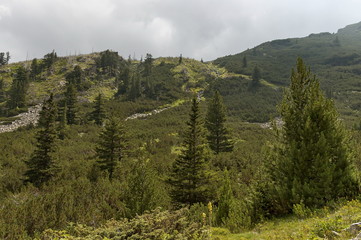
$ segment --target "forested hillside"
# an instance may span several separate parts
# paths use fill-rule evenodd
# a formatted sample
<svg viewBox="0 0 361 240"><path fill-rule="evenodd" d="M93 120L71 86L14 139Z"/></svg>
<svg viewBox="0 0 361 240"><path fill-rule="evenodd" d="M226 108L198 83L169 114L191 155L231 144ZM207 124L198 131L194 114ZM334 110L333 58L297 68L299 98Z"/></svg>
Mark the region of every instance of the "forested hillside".
<svg viewBox="0 0 361 240"><path fill-rule="evenodd" d="M334 99L338 109L344 117L348 118L352 121L360 117L359 111L361 104L360 96L361 86L360 84L361 80L361 22L347 26L336 33L328 33L328 32L313 34L303 38L294 38L274 40L267 42L238 54L223 57L215 60L214 63L232 72L251 75L257 65L261 73L263 79L278 86L287 86L289 83L290 70L294 64L294 60L298 57L302 57L319 79L323 90L327 96Z"/></svg>
<svg viewBox="0 0 361 240"><path fill-rule="evenodd" d="M0 69L0 239L217 239L228 238L263 239L312 238L353 237L358 233L340 232L358 219L359 198L361 162L361 141L358 99L360 81L358 73L358 42L354 40L360 29L358 24L341 29L337 34L313 34L306 38L271 41L236 55L205 62L179 56L154 58L149 52L144 59L125 59L112 50L76 56L60 57L54 50L40 59L16 63L4 63ZM293 228L294 222L302 222L304 232L283 230L274 235L279 220L282 228Z"/></svg>

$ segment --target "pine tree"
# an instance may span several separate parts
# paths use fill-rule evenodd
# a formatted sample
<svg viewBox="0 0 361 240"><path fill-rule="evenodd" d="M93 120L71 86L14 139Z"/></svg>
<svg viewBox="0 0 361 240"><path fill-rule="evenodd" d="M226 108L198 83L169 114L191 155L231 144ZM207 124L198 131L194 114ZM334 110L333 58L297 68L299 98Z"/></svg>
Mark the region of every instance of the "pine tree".
<svg viewBox="0 0 361 240"><path fill-rule="evenodd" d="M169 182L172 186L171 195L174 202L180 204L193 204L199 202L206 202L208 199L208 195L207 186L209 182L209 177L207 171L208 168L207 163L207 156L206 152L207 146L204 135L200 113L199 104L195 98L193 98L189 121L187 123L187 129L184 136L183 149L180 155L173 164L173 170Z"/></svg>
<svg viewBox="0 0 361 240"><path fill-rule="evenodd" d="M155 94L153 82L153 78L149 77L146 77L145 89L144 90L145 95L149 98L151 98L155 97Z"/></svg>
<svg viewBox="0 0 361 240"><path fill-rule="evenodd" d="M281 213L289 212L294 204L304 203L306 207L319 207L331 200L352 195L355 191L355 186L350 167L350 151L347 134L338 116L332 101L324 97L319 87L318 81L305 66L302 59L298 59L296 71L292 71L290 90L286 91L280 107L280 112L284 125L278 133L279 143L274 145L272 149L268 167L270 179L273 184L273 198L272 202L276 203L275 210Z"/></svg>
<svg viewBox="0 0 361 240"><path fill-rule="evenodd" d="M117 78L118 84L118 90L116 95L119 96L126 93L128 91L130 83L130 71L129 67L125 67L122 71L121 74L119 74Z"/></svg>
<svg viewBox="0 0 361 240"><path fill-rule="evenodd" d="M65 138L65 134L67 126L67 105L65 101L64 100L63 107L60 108L58 119L59 119L58 131L59 139L64 140Z"/></svg>
<svg viewBox="0 0 361 240"><path fill-rule="evenodd" d="M245 68L248 66L247 59L245 55L243 58L243 62L242 67Z"/></svg>
<svg viewBox="0 0 361 240"><path fill-rule="evenodd" d="M141 95L141 87L140 78L138 74L134 74L132 78L131 86L128 95L128 99L132 101L133 101L140 97Z"/></svg>
<svg viewBox="0 0 361 240"><path fill-rule="evenodd" d="M152 72L153 64L154 59L153 59L151 54L147 53L146 56L145 60L144 61L144 75L145 77L150 76Z"/></svg>
<svg viewBox="0 0 361 240"><path fill-rule="evenodd" d="M126 154L127 142L123 125L120 122L113 118L111 118L106 124L105 128L101 133L99 139L98 147L96 149L97 155L100 160L97 161L101 169L108 172L110 180L113 176L113 173L118 163L122 161Z"/></svg>
<svg viewBox="0 0 361 240"><path fill-rule="evenodd" d="M66 118L67 118L67 122L69 125L76 124L77 122L77 115L76 117L77 109L76 105L77 101L77 92L75 86L72 84L68 84L66 94L67 115Z"/></svg>
<svg viewBox="0 0 361 240"><path fill-rule="evenodd" d="M36 80L36 76L41 72L41 67L38 63L37 59L35 57L32 61L32 63L30 69L31 69L30 72L30 76L33 81Z"/></svg>
<svg viewBox="0 0 361 240"><path fill-rule="evenodd" d="M207 137L210 148L217 154L221 152L227 152L232 151L233 145L230 140L229 133L225 126L226 116L225 112L225 108L222 97L218 91L215 91L213 98L209 102L206 117L205 125L208 131L208 135Z"/></svg>
<svg viewBox="0 0 361 240"><path fill-rule="evenodd" d="M261 78L261 72L258 66L255 66L252 74L252 79L254 83L254 85L260 84L259 83L259 82Z"/></svg>
<svg viewBox="0 0 361 240"><path fill-rule="evenodd" d="M5 94L4 85L4 81L1 77L0 79L0 102L4 101L6 96Z"/></svg>
<svg viewBox="0 0 361 240"><path fill-rule="evenodd" d="M52 52L45 55L44 56L43 63L45 67L49 70L55 62L57 59L57 55L54 49Z"/></svg>
<svg viewBox="0 0 361 240"><path fill-rule="evenodd" d="M12 109L19 107L24 107L26 104L26 93L28 89L29 83L29 78L28 74L26 70L23 66L21 66L16 70L16 74L13 80L10 91L10 98L8 104L8 106Z"/></svg>
<svg viewBox="0 0 361 240"><path fill-rule="evenodd" d="M26 162L28 169L25 174L26 178L25 182L29 182L33 184L38 187L50 180L54 174L54 166L55 166L52 154L55 150L55 142L57 137L55 121L57 117L57 109L53 99L53 95L51 95L48 100L44 102L43 107L41 113L42 118L41 123L41 128L38 132L36 137L37 141L36 149L33 154L31 158Z"/></svg>
<svg viewBox="0 0 361 240"><path fill-rule="evenodd" d="M180 54L178 65L179 63L179 65L182 64L183 58L182 59L182 54Z"/></svg>
<svg viewBox="0 0 361 240"><path fill-rule="evenodd" d="M92 121L93 119L97 125L102 125L104 120L106 116L105 115L104 104L102 96L102 94L98 93L100 94L96 97L94 105L94 109L92 113L91 112L92 117Z"/></svg>

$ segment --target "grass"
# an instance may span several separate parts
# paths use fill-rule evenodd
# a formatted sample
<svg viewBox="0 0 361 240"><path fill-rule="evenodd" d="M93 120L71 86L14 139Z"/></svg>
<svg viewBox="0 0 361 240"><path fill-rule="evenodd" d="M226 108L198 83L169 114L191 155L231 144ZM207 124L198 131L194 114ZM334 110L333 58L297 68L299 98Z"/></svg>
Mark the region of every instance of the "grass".
<svg viewBox="0 0 361 240"><path fill-rule="evenodd" d="M259 224L250 231L234 234L230 233L227 229L221 228L212 228L212 239L217 240L231 240L233 239L242 240L246 239L253 240L297 239L350 239L357 234L353 234L346 230L352 223L360 222L361 216L361 202L357 200L353 200L342 205L334 210L326 208L315 211L309 218L303 218L293 215L278 219L267 221Z"/></svg>

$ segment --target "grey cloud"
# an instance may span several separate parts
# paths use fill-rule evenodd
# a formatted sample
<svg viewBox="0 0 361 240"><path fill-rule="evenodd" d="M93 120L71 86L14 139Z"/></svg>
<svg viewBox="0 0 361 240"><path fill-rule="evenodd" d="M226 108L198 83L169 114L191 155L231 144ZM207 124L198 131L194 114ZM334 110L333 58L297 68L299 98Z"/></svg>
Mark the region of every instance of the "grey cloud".
<svg viewBox="0 0 361 240"><path fill-rule="evenodd" d="M0 5L0 51L10 51L14 61L25 60L27 53L29 58L40 57L54 49L61 55L77 52L86 53L108 49L116 50L125 57L135 52L138 58L148 52L156 56L177 56L181 53L185 56L200 59L211 60L217 57L237 53L269 40L291 37L301 37L313 32L329 31L333 32L346 25L361 21L359 14L361 2L353 0L338 1L334 0L305 1L287 0L276 0L272 1L264 0L225 0L221 1L209 0L81 0L74 1L67 0L1 0Z"/></svg>

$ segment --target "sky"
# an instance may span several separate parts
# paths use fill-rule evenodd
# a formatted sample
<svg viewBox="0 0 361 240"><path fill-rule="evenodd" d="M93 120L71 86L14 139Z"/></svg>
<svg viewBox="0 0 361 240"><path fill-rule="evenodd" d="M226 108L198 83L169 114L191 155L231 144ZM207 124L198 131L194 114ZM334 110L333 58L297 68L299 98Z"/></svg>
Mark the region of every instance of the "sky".
<svg viewBox="0 0 361 240"><path fill-rule="evenodd" d="M356 0L221 0L0 0L0 52L10 52L12 62L42 57L54 49L59 56L90 53L111 49L126 58L130 55L138 59L150 52L154 57L165 56L183 56L197 59L212 60L222 56L238 53L267 41L286 38L307 36L311 33L328 32L332 33L350 24L361 22L361 1Z"/></svg>

